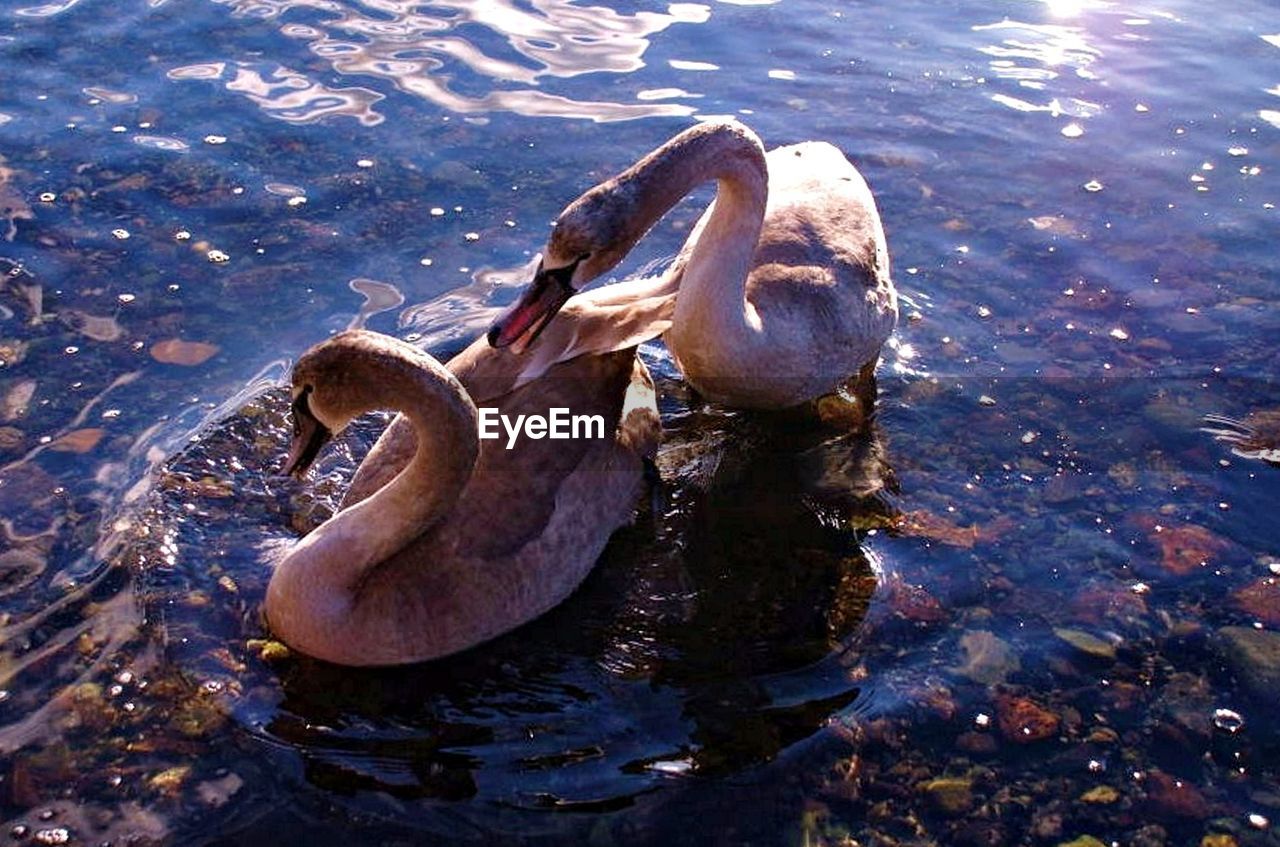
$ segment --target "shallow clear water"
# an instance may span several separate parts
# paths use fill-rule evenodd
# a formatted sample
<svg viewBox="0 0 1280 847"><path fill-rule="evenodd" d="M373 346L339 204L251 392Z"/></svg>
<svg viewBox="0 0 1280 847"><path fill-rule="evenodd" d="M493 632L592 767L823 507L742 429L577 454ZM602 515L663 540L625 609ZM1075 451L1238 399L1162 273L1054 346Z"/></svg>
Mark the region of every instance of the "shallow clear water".
<svg viewBox="0 0 1280 847"><path fill-rule="evenodd" d="M832 3L375 2L292 0L16 1L0 11L0 626L0 815L18 842L280 843L485 841L691 844L1000 843L1280 843L1279 727L1269 698L1280 673L1280 543L1274 523L1280 471L1202 433L1206 413L1237 417L1279 407L1275 167L1280 166L1280 15L1264 2ZM664 387L664 482L570 602L515 634L445 662L400 671L352 672L262 653L263 544L282 543L326 515L379 422L371 419L302 486L276 476L287 434L279 382L302 349L353 322L422 342L441 357L467 343L518 290L557 210L700 115L739 115L772 146L816 137L838 144L865 174L880 203L905 308L881 367L874 435L837 438L793 420L691 405L660 345L644 351ZM705 192L671 213L618 272L620 276L663 268L708 197Z"/></svg>

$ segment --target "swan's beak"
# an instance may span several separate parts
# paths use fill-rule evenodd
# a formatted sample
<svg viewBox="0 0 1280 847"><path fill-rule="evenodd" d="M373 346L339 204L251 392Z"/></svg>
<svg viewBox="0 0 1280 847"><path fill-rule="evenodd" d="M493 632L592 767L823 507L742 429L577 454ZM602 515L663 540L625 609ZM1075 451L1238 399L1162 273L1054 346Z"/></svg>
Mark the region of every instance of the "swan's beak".
<svg viewBox="0 0 1280 847"><path fill-rule="evenodd" d="M311 412L309 404L309 390L305 390L294 400L292 411L294 430L289 452L282 472L286 475L293 475L302 478L332 434Z"/></svg>
<svg viewBox="0 0 1280 847"><path fill-rule="evenodd" d="M571 283L578 261L569 265L547 271L540 262L534 278L521 295L492 325L487 336L491 347L499 348L511 346L514 352L521 353L534 341L560 309L576 291Z"/></svg>

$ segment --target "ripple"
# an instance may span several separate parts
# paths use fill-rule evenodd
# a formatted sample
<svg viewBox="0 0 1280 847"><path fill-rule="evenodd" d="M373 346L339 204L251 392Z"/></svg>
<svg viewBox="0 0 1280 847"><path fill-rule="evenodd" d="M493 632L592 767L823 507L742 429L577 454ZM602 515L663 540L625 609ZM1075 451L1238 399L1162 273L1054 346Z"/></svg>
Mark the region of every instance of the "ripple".
<svg viewBox="0 0 1280 847"><path fill-rule="evenodd" d="M1089 43L1087 31L1080 27L1051 24L1033 24L1007 19L995 23L973 26L972 31L979 33L992 33L999 39L998 43L978 47L979 52L991 57L990 68L997 77L1014 81L1024 87L1039 89L1060 76L1063 68L1071 69L1081 78L1094 78L1090 66L1102 56L1101 52Z"/></svg>
<svg viewBox="0 0 1280 847"><path fill-rule="evenodd" d="M172 152L181 152L189 149L189 144L179 139L165 136L143 135L137 135L132 138L134 143L144 147Z"/></svg>
<svg viewBox="0 0 1280 847"><path fill-rule="evenodd" d="M121 105L137 103L138 97L132 93L116 91L98 86L89 86L82 89L83 93L89 96L109 103Z"/></svg>
<svg viewBox="0 0 1280 847"><path fill-rule="evenodd" d="M328 21L287 22L279 29L285 36L307 41L311 52L328 62L338 73L386 79L400 90L464 115L506 110L520 115L568 117L607 121L656 116L683 116L693 113L688 106L647 101L627 103L580 100L540 89L544 78L568 78L593 73L630 73L642 68L651 36L677 23L703 23L711 17L709 7L695 3L673 3L663 12L639 11L628 15L603 6L578 6L568 0L533 0L529 3L456 0L427 7L405 0L388 0L377 5L377 14L341 3L282 0L216 0L237 16L279 18L294 8L333 13ZM494 38L479 37L476 28L486 29Z"/></svg>
<svg viewBox="0 0 1280 847"><path fill-rule="evenodd" d="M375 126L386 118L374 110L373 105L384 98L382 94L363 87L331 88L300 73L279 65L237 62L233 78L224 85L227 89L244 95L257 104L268 116L291 123L306 124L319 122L333 116L352 117L365 126ZM168 78L174 80L222 80L228 72L228 63L216 62L177 67L168 71Z"/></svg>
<svg viewBox="0 0 1280 847"><path fill-rule="evenodd" d="M38 6L28 7L17 10L16 14L27 17L51 17L69 10L77 5L81 0L64 0L64 2L58 3L50 3Z"/></svg>
<svg viewBox="0 0 1280 847"><path fill-rule="evenodd" d="M360 294L365 298L358 313L347 328L352 329L364 327L370 317L397 308L405 302L405 298L398 288L390 284L367 278L357 278L349 281L348 285L351 290Z"/></svg>
<svg viewBox="0 0 1280 847"><path fill-rule="evenodd" d="M707 62L684 60L677 60L673 59L668 62L669 66L675 70L698 71L715 71L721 68L717 65Z"/></svg>
<svg viewBox="0 0 1280 847"><path fill-rule="evenodd" d="M170 80L209 80L221 78L226 71L226 62L212 62L195 64L172 69L166 74Z"/></svg>

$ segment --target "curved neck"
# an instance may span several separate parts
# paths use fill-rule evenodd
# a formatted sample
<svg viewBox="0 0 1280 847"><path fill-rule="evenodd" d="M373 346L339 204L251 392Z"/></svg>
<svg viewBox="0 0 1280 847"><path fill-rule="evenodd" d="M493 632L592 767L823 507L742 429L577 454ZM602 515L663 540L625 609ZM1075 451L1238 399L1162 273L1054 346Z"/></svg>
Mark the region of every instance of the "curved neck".
<svg viewBox="0 0 1280 847"><path fill-rule="evenodd" d="M388 408L402 412L413 426L418 447L412 460L398 475L368 498L337 513L294 546L277 568L277 577L287 582L295 575L303 578L289 588L291 607L350 600L371 571L428 530L452 509L470 478L479 450L475 407L461 385L437 361L404 344L404 349L389 348L370 353L366 350L352 362L343 378L358 396L355 403L366 411Z"/></svg>
<svg viewBox="0 0 1280 847"><path fill-rule="evenodd" d="M755 134L737 122L700 124L678 135L619 176L617 190L631 193L636 199L636 224L642 233L681 198L701 184L713 179L718 182L716 199L686 243L691 246L678 259L660 285L645 289L647 297L679 290L675 308L674 324L717 333L730 349L739 349L760 332L759 322L745 295L746 281L760 235L768 198L768 173L763 145Z"/></svg>

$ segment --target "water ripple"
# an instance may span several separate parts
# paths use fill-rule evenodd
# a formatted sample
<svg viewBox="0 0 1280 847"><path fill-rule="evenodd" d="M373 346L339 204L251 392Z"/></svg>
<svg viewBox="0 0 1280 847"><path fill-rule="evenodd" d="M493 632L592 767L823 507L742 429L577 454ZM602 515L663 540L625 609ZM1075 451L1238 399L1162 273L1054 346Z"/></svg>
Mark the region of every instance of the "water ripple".
<svg viewBox="0 0 1280 847"><path fill-rule="evenodd" d="M1000 39L998 43L978 47L979 51L991 57L990 67L996 76L1015 81L1026 88L1039 89L1060 76L1062 68L1072 69L1078 77L1090 79L1095 78L1090 66L1102 56L1101 52L1089 43L1087 31L1080 27L1046 24L1034 24L1006 19L999 22L971 27L974 32L990 32Z"/></svg>
<svg viewBox="0 0 1280 847"><path fill-rule="evenodd" d="M271 117L295 124L315 123L332 116L352 117L365 126L375 126L386 118L374 110L373 105L383 99L383 95L363 87L332 88L288 68L264 63L246 63L236 62L233 78L225 84L226 89L245 95ZM227 63L216 62L191 65L172 69L167 75L174 80L207 80L224 78L227 72Z"/></svg>
<svg viewBox="0 0 1280 847"><path fill-rule="evenodd" d="M326 0L213 0L237 16L276 19L295 9L333 14L328 20L289 21L280 27L281 34L308 42L309 51L327 61L338 73L374 77L388 81L398 89L464 115L506 110L520 115L569 117L608 121L664 115L691 115L692 107L671 103L625 103L581 100L537 89L543 78L568 78L593 73L630 73L644 67L651 36L677 23L704 23L711 15L707 5L673 2L665 13L645 11L627 15L601 6L579 6L565 0L534 0L530 3L460 0L428 7L406 0L384 0L355 7Z"/></svg>

